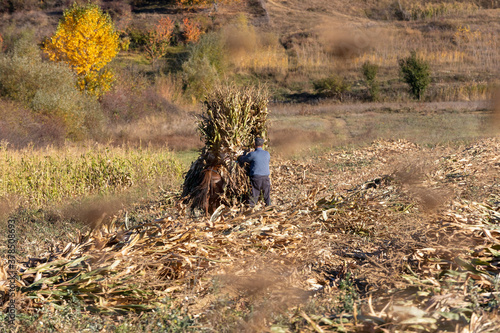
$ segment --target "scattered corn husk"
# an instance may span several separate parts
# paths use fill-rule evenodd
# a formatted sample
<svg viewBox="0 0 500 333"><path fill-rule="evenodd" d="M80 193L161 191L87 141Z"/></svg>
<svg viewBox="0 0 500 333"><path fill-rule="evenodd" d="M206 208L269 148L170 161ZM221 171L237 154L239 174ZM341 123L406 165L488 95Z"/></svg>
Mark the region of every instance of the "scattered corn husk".
<svg viewBox="0 0 500 333"><path fill-rule="evenodd" d="M175 299L192 299L188 307L192 313L201 316L209 311L211 278L225 276L225 281L234 298L261 295L274 306L293 307L304 302L308 295L322 295L330 302L340 293L340 282L350 276L358 282L359 309L340 318L338 313L315 316L297 311L296 315L310 323L314 330L334 328L356 330L367 326L374 330L384 328L405 331L455 331L456 327L473 331L486 323L495 328L500 327L499 320L487 312L489 302L496 299L500 261L500 189L497 181L500 151L498 139L486 139L458 152L443 150L437 153L404 141L379 141L366 148L326 154L309 161L272 161L273 196L277 206L250 211L239 205L222 207L210 217L192 218L172 206L167 217L128 228L120 216L70 243L57 252L24 262L18 267L22 293L28 300L28 310L50 302L61 305L73 297L81 299L89 309L106 313L149 310L161 305L166 295ZM401 168L410 165L391 160L416 156L422 158L424 152L429 153L429 162L418 181L403 181ZM429 211L417 188L430 192L445 190L446 196L437 207Z"/></svg>

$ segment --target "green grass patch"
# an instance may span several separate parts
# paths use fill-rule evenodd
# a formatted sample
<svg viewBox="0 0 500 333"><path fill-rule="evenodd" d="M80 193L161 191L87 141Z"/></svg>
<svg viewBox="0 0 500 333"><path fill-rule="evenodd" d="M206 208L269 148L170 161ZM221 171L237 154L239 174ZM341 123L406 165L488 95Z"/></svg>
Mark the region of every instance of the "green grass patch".
<svg viewBox="0 0 500 333"><path fill-rule="evenodd" d="M175 152L175 157L180 164L183 171L187 171L189 168L192 162L193 162L198 158L199 154L199 150L195 149L190 150L182 151Z"/></svg>

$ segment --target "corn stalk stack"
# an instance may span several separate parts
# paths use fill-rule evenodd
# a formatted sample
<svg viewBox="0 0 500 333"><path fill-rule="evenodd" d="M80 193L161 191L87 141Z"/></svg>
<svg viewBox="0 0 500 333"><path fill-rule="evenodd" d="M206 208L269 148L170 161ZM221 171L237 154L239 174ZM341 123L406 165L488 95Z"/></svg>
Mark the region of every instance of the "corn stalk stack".
<svg viewBox="0 0 500 333"><path fill-rule="evenodd" d="M217 205L221 203L232 204L245 200L249 191L249 182L245 168L238 164L237 159L244 151L252 148L255 137L267 138L268 94L263 88L240 88L229 85L218 87L206 97L203 103L204 110L198 121L198 129L205 144L197 160L193 162L185 178L182 195L184 203L189 204L192 210L199 208L208 212L213 210L213 203ZM223 187L222 192L212 188L206 177L208 171L214 172L221 176Z"/></svg>

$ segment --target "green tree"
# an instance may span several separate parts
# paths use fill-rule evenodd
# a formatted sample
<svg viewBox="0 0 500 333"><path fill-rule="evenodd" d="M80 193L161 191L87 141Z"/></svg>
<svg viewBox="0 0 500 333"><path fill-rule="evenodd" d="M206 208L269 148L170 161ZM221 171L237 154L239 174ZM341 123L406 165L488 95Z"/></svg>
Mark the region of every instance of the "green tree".
<svg viewBox="0 0 500 333"><path fill-rule="evenodd" d="M117 55L119 48L119 36L109 15L105 13L95 4L89 3L83 6L75 3L72 7L66 10L58 25L56 33L44 47L44 51L48 54L51 60L68 64L78 74L78 85L81 90L93 95L100 96L110 89L114 78L112 73L103 67Z"/></svg>
<svg viewBox="0 0 500 333"><path fill-rule="evenodd" d="M224 51L224 42L220 35L221 34L211 33L202 36L198 43L192 44L188 47L189 56L186 62L182 65L184 86L187 95L192 97L193 101L201 98L218 83L228 70L228 62L226 53Z"/></svg>
<svg viewBox="0 0 500 333"><path fill-rule="evenodd" d="M403 80L409 85L411 94L417 99L420 100L428 87L431 81L431 72L429 64L424 60L418 57L415 51L412 51L409 57L405 58L399 60L400 72Z"/></svg>
<svg viewBox="0 0 500 333"><path fill-rule="evenodd" d="M376 78L379 69L378 65L370 63L371 62L365 62L362 66L362 73L364 77L368 87L372 101L375 101L379 99L379 84Z"/></svg>

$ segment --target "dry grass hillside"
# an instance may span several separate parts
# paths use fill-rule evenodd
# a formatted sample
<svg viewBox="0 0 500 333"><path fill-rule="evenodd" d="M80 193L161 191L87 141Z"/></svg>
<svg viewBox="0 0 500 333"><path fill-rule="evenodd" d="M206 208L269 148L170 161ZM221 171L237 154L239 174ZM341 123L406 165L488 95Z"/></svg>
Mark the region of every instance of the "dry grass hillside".
<svg viewBox="0 0 500 333"><path fill-rule="evenodd" d="M220 4L216 12L212 6L180 7L173 1L101 1L101 8L110 14L122 39L128 46L109 65L116 77L113 89L101 98L97 107L87 101L86 107L92 114L83 126L67 123L67 119L52 114L40 115L32 102L24 100L10 85L18 79L33 80L40 74L33 67L26 72L14 72L1 91L0 108L13 111L0 113L1 138L21 147L31 141L36 145L50 142L61 144L65 139L78 140L90 139L119 144L126 142L161 144L168 141L172 148L180 150L199 147L191 116L199 111L199 103L207 89L222 81L245 86L264 83L268 86L274 103L367 104L374 101L385 103L412 103L414 99L401 78L398 61L416 50L416 55L429 65L431 81L421 100L427 102L486 102L491 100L498 85L500 62L498 37L500 30L498 2L492 1L320 1L282 1L247 0ZM41 7L34 3L21 3L13 9L3 9L0 31L4 58L8 60L14 49L22 49L21 53L48 64L47 59L36 56L36 51L27 51L26 47L36 48L54 33L63 11L69 4L49 3ZM166 54L153 63L146 53L147 36L161 18L169 17L177 25ZM186 42L184 18L199 25L202 36L198 42ZM378 68L374 82L376 89L372 91L361 70L366 62ZM51 92L41 87L37 91L25 92L27 96L41 96L49 103ZM49 83L59 76L50 66L44 72ZM9 72L13 65L6 62L4 72Z"/></svg>

